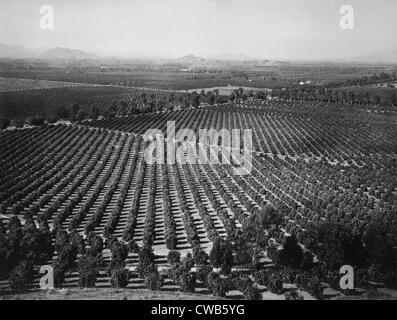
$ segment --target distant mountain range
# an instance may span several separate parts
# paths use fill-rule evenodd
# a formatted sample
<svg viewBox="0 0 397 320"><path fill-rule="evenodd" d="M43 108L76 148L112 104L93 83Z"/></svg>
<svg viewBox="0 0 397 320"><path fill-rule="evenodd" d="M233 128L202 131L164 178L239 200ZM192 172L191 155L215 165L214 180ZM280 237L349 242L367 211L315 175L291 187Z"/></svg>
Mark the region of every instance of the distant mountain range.
<svg viewBox="0 0 397 320"><path fill-rule="evenodd" d="M51 48L30 49L19 45L6 45L0 43L0 58L22 59L24 58L47 59L52 60L56 59L71 60L77 60L100 59L107 58L103 55L95 54L76 49L64 48L57 47ZM201 57L191 54L186 55L175 59L155 59L159 64L168 63L179 64L185 67L191 68L204 67L216 68L224 65L229 62L240 63L247 61L254 61L253 58L240 54L230 54L225 53L206 57ZM115 55L113 58L117 58Z"/></svg>
<svg viewBox="0 0 397 320"><path fill-rule="evenodd" d="M99 58L98 56L90 53L87 53L81 50L64 48L56 47L57 48L50 49L43 52L40 56L40 58L47 59L56 59L75 60L79 60L94 59Z"/></svg>
<svg viewBox="0 0 397 320"><path fill-rule="evenodd" d="M397 47L393 47L393 48L382 49L366 54L356 57L347 60L352 61L363 62L382 63L380 62L387 63L397 63Z"/></svg>
<svg viewBox="0 0 397 320"><path fill-rule="evenodd" d="M89 59L95 59L99 56L89 53L87 53L81 50L65 48L55 47L57 48L49 48L31 49L18 45L6 45L0 43L0 58L9 58L20 59L27 58L50 59L80 60Z"/></svg>
<svg viewBox="0 0 397 320"><path fill-rule="evenodd" d="M189 54L182 57L176 59L176 62L187 64L191 64L202 63L206 61L206 59L201 57L196 56L192 54Z"/></svg>
<svg viewBox="0 0 397 320"><path fill-rule="evenodd" d="M0 43L0 58L27 58L40 55L44 50L43 51L39 50L35 50L29 49L19 45L7 45Z"/></svg>
<svg viewBox="0 0 397 320"><path fill-rule="evenodd" d="M206 57L209 59L221 60L226 61L251 61L256 60L255 58L239 53L238 54L222 53L221 54L213 55Z"/></svg>
<svg viewBox="0 0 397 320"><path fill-rule="evenodd" d="M59 47L51 48L30 49L19 45L7 45L0 43L0 58L7 58L16 59L31 58L51 60L61 59L64 60L79 60L102 59L106 57L76 49L64 48ZM260 60L240 54L234 54L225 53L217 55L209 56L205 58L190 54L181 57L176 59L156 59L160 64L167 63L176 63L189 68L201 68L205 67L212 68L216 68L232 64L239 64L248 63L265 66L266 65L277 65L280 63L269 60ZM359 56L348 59L337 59L337 61L343 62L388 63L397 63L397 47L383 49Z"/></svg>

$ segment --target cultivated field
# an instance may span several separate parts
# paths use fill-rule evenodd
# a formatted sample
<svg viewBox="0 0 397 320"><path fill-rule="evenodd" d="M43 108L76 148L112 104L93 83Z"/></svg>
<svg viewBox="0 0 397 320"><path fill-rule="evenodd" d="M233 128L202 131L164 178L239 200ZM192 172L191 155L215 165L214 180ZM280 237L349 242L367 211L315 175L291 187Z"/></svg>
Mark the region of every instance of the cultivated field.
<svg viewBox="0 0 397 320"><path fill-rule="evenodd" d="M25 79L15 78L8 78L0 77L0 92L14 91L18 91L38 89L59 88L71 87L76 86L80 86L81 84L69 82L52 81L44 80Z"/></svg>
<svg viewBox="0 0 397 320"><path fill-rule="evenodd" d="M382 110L370 103L354 105L343 103L260 97L250 93L245 96L233 91L236 96L226 102L210 100L213 92L201 94L145 88L99 85L53 88L46 82L22 83L28 90L3 93L3 115L16 119L28 116L53 116L60 110L74 110L75 114L67 124L46 125L42 123L25 130L2 130L0 145L0 189L2 289L20 289L18 277L28 266L20 257L32 251L33 288L39 287L39 266L49 264L54 267L57 285L61 287L94 286L99 288L124 287L130 289L159 288L187 292L225 297L278 299L344 296L349 293L338 288L339 269L342 264L352 264L359 272L358 287L370 285L395 288L394 259L386 260L397 244L397 165L396 114L391 106ZM188 139L203 129L252 129L252 156L249 175L235 175L233 160L230 164L185 161L186 153L177 154L175 163L167 153L164 163L147 163L145 153L150 143L144 135L148 129L158 129L165 133L169 121L175 121L176 129L191 129ZM196 145L198 151L210 157L217 149L214 144ZM178 146L186 139L177 136ZM151 156L159 157L158 151Z"/></svg>

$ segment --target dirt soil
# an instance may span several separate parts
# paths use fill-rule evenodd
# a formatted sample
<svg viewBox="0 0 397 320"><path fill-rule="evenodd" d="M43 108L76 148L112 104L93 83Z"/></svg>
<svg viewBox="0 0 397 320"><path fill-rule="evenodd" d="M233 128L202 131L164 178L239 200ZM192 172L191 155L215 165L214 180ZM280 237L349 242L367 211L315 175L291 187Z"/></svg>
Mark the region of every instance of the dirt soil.
<svg viewBox="0 0 397 320"><path fill-rule="evenodd" d="M178 292L157 291L155 292L143 289L115 289L107 288L103 289L93 288L79 289L81 288L68 288L66 289L42 290L38 290L23 292L0 292L0 300L215 300L220 298L213 297L209 295L189 294Z"/></svg>

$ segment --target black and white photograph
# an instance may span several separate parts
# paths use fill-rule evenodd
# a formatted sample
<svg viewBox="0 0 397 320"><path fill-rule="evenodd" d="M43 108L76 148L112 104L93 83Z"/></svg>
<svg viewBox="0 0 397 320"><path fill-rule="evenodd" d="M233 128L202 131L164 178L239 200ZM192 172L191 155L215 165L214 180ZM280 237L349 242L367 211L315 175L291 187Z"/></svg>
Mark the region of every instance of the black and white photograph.
<svg viewBox="0 0 397 320"><path fill-rule="evenodd" d="M126 307L146 303L146 316L195 317L218 315L244 316L250 306L249 300L397 300L397 0L0 0L0 300L134 300Z"/></svg>

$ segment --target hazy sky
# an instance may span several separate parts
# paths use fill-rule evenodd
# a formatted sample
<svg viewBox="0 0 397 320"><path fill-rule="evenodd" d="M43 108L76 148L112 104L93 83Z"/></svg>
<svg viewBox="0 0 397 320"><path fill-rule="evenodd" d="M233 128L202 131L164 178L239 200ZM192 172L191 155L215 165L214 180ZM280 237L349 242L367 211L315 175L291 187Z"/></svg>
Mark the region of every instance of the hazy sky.
<svg viewBox="0 0 397 320"><path fill-rule="evenodd" d="M56 46L75 48L93 52L175 57L191 53L204 56L223 54L241 54L261 58L296 59L318 59L351 57L380 49L397 46L397 0L391 0L27 0L0 0L0 42L8 44L19 44L29 47L52 47ZM342 30L339 26L340 15L339 10L342 5L350 5L354 7L355 30ZM39 8L46 3L54 7L54 30L41 30L39 24L40 17Z"/></svg>

